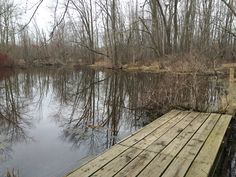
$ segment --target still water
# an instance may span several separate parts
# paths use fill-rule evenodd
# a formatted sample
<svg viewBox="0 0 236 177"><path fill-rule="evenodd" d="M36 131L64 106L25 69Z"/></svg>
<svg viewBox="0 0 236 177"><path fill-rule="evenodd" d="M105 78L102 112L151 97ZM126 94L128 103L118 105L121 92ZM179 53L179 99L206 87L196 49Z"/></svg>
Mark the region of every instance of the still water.
<svg viewBox="0 0 236 177"><path fill-rule="evenodd" d="M191 109L199 111L226 112L233 109L232 104L234 96L229 90L234 88L225 77L175 74L165 73L159 74L115 72L86 69L75 70L49 69L16 70L14 71L0 69L0 176L5 176L7 171L16 173L21 177L61 177L111 146L120 140L148 123L157 117L165 113L174 108L185 109Z"/></svg>

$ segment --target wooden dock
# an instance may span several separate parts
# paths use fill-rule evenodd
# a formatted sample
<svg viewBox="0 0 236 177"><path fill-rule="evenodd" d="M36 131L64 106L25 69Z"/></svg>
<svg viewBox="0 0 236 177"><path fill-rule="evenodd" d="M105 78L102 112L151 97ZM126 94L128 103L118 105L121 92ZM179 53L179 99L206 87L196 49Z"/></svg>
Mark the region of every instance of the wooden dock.
<svg viewBox="0 0 236 177"><path fill-rule="evenodd" d="M67 177L86 177L90 176L97 177L109 177L113 176L118 177L132 177L136 176L141 177L156 177L160 176L165 177L208 177L212 171L218 154L226 132L230 123L232 116L212 113L205 113L186 111L173 110L156 120L120 142L105 152L68 175Z"/></svg>

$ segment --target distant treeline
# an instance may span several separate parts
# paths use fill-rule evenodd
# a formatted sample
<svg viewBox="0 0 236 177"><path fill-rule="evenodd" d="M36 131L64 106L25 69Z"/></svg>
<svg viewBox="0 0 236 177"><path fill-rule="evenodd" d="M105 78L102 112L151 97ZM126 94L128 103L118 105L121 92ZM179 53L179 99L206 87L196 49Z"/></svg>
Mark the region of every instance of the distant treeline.
<svg viewBox="0 0 236 177"><path fill-rule="evenodd" d="M10 0L0 0L0 36L1 40L0 48L2 52L6 53L18 63L61 63L94 64L99 61L104 61L114 67L119 67L125 64L144 64L150 62L162 62L166 56L173 56L173 58L182 58L178 56L189 54L195 59L213 62L214 60L229 59L236 59L236 0L230 0L144 0L58 0L52 10L52 16L54 13L54 24L50 33L42 31L38 25L34 22L34 29L26 25L17 23L17 19L22 17L20 11L14 3ZM35 11L39 8L42 2L40 1Z"/></svg>

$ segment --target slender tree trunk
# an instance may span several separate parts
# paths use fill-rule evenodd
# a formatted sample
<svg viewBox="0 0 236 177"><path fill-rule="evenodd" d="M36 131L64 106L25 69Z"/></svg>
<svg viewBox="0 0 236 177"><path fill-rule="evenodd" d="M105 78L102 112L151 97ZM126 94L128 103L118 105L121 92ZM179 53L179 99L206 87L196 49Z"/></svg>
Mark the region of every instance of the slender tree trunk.
<svg viewBox="0 0 236 177"><path fill-rule="evenodd" d="M177 44L178 36L178 0L175 0L174 9L174 48L176 53L178 49L178 42Z"/></svg>
<svg viewBox="0 0 236 177"><path fill-rule="evenodd" d="M112 26L112 59L113 67L119 67L119 63L120 64L118 60L117 49L117 24L116 3L117 0L112 0L111 12L112 16L111 14L112 18L111 20Z"/></svg>

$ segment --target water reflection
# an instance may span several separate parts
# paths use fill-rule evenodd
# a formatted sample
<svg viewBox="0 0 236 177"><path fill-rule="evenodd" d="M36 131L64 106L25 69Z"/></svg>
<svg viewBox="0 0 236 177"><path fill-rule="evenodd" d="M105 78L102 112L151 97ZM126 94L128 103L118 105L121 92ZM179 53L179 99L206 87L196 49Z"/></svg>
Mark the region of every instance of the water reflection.
<svg viewBox="0 0 236 177"><path fill-rule="evenodd" d="M45 70L16 71L9 76L1 77L0 86L0 161L3 165L0 166L0 170L4 173L8 169L14 168L19 170L20 175L25 177L36 176L62 176L79 165L89 157L103 151L111 146L124 137L133 132L157 117L174 108L189 109L201 111L219 111L223 112L227 111L229 102L227 99L227 81L223 78L212 76L202 76L195 74L186 75L165 73L157 74L127 73L124 72L98 71L87 69L76 71L70 71L61 69Z"/></svg>
<svg viewBox="0 0 236 177"><path fill-rule="evenodd" d="M20 99L20 93L21 93L20 89L17 84L20 84L17 82L15 82L14 77L6 77L6 75L0 77L2 79L0 87L0 122L0 161L4 161L11 157L12 149L12 144L17 142L21 142L23 141L25 142L30 140L30 138L27 133L25 128L31 126L31 122L30 117L26 116L27 109L27 105L28 103L24 99Z"/></svg>
<svg viewBox="0 0 236 177"><path fill-rule="evenodd" d="M64 90L66 90L65 98L61 99L58 112L53 116L62 128L63 126L63 139L73 143L73 147L78 148L82 142L90 140L90 149L93 151L95 144L99 144L97 147L107 148L116 143L120 129L123 133L125 130L132 131L140 127L132 123L138 116L136 109L131 110L127 109L132 102L128 100L130 96L124 86L125 75L122 73L110 73L96 72L93 70L88 70L83 72L82 72L79 78L73 78L76 80L67 80L67 83L61 84L63 85L67 85L67 87L62 87L61 93L65 93ZM57 83L54 85L60 85Z"/></svg>

